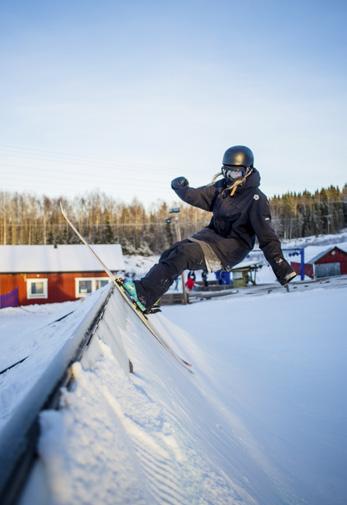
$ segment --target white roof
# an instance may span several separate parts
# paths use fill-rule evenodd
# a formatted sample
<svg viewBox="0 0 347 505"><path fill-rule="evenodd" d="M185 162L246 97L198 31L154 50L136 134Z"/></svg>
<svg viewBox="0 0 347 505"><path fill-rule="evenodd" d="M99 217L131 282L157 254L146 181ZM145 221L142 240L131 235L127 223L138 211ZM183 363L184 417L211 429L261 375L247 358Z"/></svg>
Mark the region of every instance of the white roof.
<svg viewBox="0 0 347 505"><path fill-rule="evenodd" d="M344 243L339 243L327 245L315 246L309 246L305 247L305 263L313 263L329 252L333 250L336 247L340 249L345 252L347 252L347 242L342 242Z"/></svg>
<svg viewBox="0 0 347 505"><path fill-rule="evenodd" d="M239 263L232 268L232 270L237 270L243 268L245 268L258 267L263 265L263 261L259 261L243 260L243 261Z"/></svg>
<svg viewBox="0 0 347 505"><path fill-rule="evenodd" d="M102 272L103 268L87 247L84 245L75 244L77 245L57 245L56 247L52 245L4 245L0 246L0 273L24 273L57 272ZM104 245L98 244L92 246L95 251L106 265L111 271L124 270L125 268L124 260L120 244Z"/></svg>

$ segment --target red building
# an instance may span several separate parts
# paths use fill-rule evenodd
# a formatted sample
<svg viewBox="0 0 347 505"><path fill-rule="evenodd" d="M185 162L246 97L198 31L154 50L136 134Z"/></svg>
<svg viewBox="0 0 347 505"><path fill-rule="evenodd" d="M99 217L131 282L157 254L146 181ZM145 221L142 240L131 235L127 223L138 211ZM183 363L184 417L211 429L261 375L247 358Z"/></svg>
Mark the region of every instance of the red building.
<svg viewBox="0 0 347 505"><path fill-rule="evenodd" d="M0 246L0 307L33 304L60 302L78 299L85 296L106 284L109 279L96 259L84 245L35 245L31 246L27 245L6 246ZM120 244L114 245L93 245L94 249L111 271L116 272L124 270L124 261Z"/></svg>
<svg viewBox="0 0 347 505"><path fill-rule="evenodd" d="M306 275L312 278L317 278L341 275L347 274L347 244L340 244L331 247L323 246L309 246L305 248L305 275ZM291 262L292 266L297 273L300 273L300 263L296 262Z"/></svg>

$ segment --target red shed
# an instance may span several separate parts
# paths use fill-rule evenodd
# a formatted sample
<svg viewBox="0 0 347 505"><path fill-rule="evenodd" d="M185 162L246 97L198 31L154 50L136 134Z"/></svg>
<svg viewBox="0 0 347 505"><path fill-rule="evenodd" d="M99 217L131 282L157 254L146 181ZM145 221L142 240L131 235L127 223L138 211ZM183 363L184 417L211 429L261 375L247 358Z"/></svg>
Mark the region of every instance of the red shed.
<svg viewBox="0 0 347 505"><path fill-rule="evenodd" d="M329 247L325 246L309 246L305 248L305 275L306 275L312 278L319 278L347 274L347 243L342 243L344 244L334 245ZM292 267L298 274L300 270L300 263L295 262L291 262Z"/></svg>
<svg viewBox="0 0 347 505"><path fill-rule="evenodd" d="M33 304L60 302L74 300L85 296L106 284L109 280L99 263L84 245L5 245L0 247L0 307ZM104 262L114 273L125 269L121 246L117 244L113 245L98 245L93 245L93 247Z"/></svg>

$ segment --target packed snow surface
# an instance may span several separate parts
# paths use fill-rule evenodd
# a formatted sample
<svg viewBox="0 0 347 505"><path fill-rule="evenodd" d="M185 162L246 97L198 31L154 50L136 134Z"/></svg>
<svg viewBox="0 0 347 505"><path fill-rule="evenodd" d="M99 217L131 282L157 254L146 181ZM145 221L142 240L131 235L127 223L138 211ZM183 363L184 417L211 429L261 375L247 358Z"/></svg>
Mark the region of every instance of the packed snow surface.
<svg viewBox="0 0 347 505"><path fill-rule="evenodd" d="M152 336L119 297L112 297L99 328L81 362L73 364L73 386L63 391L60 410L45 410L40 416L42 431L38 446L39 468L30 479L20 505L48 503L52 505L182 504L337 505L347 504L347 398L345 392L345 366L347 355L345 312L347 289L347 277L342 277L315 283L292 283L290 291L271 287L275 277L265 262L257 279L270 285L247 288L225 298L202 301L185 306L163 307L163 312L150 318L161 334L177 353L193 364L191 372L171 356ZM101 295L102 289L83 301L0 310L0 416L0 429L7 424L46 366L50 365ZM141 276L157 258L144 259L126 257L126 268ZM330 245L338 240L334 236L293 242L286 245ZM128 357L134 365L134 374L128 374ZM346 236L342 234L339 242L346 242Z"/></svg>
<svg viewBox="0 0 347 505"><path fill-rule="evenodd" d="M63 392L61 410L47 411L41 415L42 435L39 442L39 451L44 471L46 491L52 505L93 504L242 504L279 505L283 504L344 505L347 501L346 475L347 461L346 428L347 424L347 401L345 391L345 366L347 353L344 309L347 291L347 279L341 278L305 289L251 296L239 295L182 306L164 307L162 313L151 318L178 353L193 363L192 373L181 365L133 318L127 317L122 302L115 300L105 327L95 339L87 357L73 367L75 380L73 388ZM134 366L135 374L127 374L111 344L115 325L120 331L122 343ZM1 331L1 342L7 342L11 331L8 308L0 313L6 322L6 335ZM23 503L33 503L33 489L23 497ZM70 311L74 304L61 304L59 314ZM17 377L22 364L4 374ZM29 350L40 354L40 344L36 345ZM14 321L14 327L20 327L19 318ZM76 312L84 307L77 301ZM23 342L21 355L27 351Z"/></svg>
<svg viewBox="0 0 347 505"><path fill-rule="evenodd" d="M241 431L236 438L241 440L249 458L244 474L250 481L250 492L262 472L272 481L267 490L274 486L278 494L276 498L262 494L251 493L262 504L277 503L342 504L347 502L347 446L346 442L347 419L347 400L344 387L347 350L346 317L344 313L347 291L345 286L330 288L326 286L307 292L280 293L251 298L247 297L213 302L213 307L202 309L204 304L195 305L187 310L181 307L167 308L166 316L180 318L180 322L189 332L195 345L198 345L207 362L199 365L206 381L205 386L212 389L214 400L219 402L231 422L226 429L227 434L238 433L230 416L237 415L237 424ZM236 475L230 465L236 454L227 442L229 473ZM236 450L239 465L241 451Z"/></svg>
<svg viewBox="0 0 347 505"><path fill-rule="evenodd" d="M0 317L0 346L1 350L0 369L0 490L2 490L10 471L24 446L26 434L36 419L37 415L55 386L62 377L68 365L76 354L93 319L104 303L108 294L109 287L95 293L83 302L49 306L12 309L2 309Z"/></svg>

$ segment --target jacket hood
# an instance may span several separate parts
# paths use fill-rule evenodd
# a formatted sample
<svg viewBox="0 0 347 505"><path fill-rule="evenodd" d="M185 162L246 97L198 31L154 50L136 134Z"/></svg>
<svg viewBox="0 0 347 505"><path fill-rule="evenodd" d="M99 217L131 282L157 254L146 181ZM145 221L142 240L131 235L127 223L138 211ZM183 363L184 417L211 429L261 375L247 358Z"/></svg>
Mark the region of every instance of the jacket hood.
<svg viewBox="0 0 347 505"><path fill-rule="evenodd" d="M243 187L241 188L259 187L261 178L260 179L260 175L257 169L253 168L251 175L248 177Z"/></svg>

